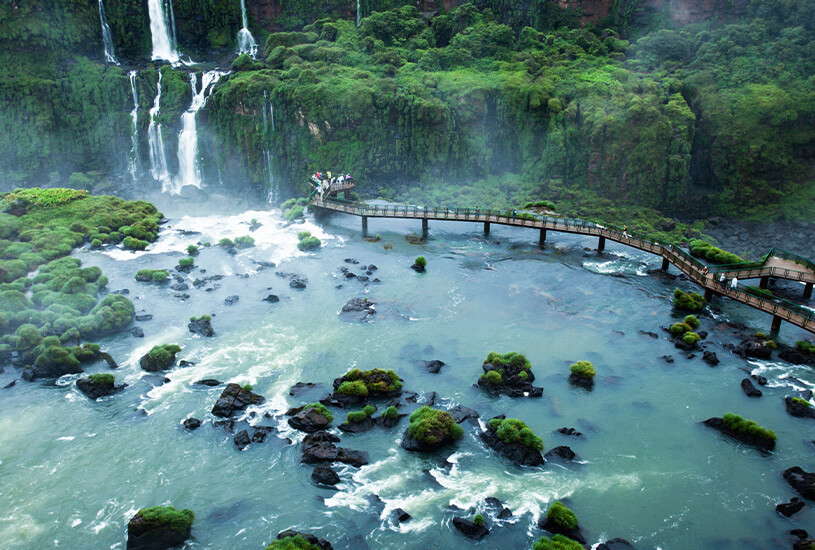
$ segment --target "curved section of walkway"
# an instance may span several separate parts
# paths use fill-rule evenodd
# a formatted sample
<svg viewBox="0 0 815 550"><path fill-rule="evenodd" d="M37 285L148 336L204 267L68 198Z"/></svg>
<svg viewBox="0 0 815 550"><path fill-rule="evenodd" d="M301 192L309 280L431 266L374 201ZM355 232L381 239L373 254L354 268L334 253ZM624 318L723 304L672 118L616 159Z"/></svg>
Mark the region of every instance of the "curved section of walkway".
<svg viewBox="0 0 815 550"><path fill-rule="evenodd" d="M602 250L606 239L660 256L681 271L691 280L705 289L707 297L714 293L723 295L770 314L774 316L774 328L782 319L815 334L815 312L788 300L773 298L745 287L734 289L727 285L720 285L718 281L721 273L732 274L740 278L751 278L749 270L789 269L789 262L806 269L800 272L805 274L812 273L815 281L815 264L804 259L787 253L780 257L777 251L772 251L760 262L750 262L719 267L707 266L676 245L651 239L642 234L626 231L619 227L575 219L536 216L512 211L485 210L466 208L441 208L405 205L372 205L338 199L312 197L310 205L329 211L359 216L363 217L363 229L367 229L367 218L398 218L423 220L423 229L429 220L450 221L466 221L484 223L487 232L490 224L495 224L538 229L541 233L541 244L545 239L546 230L592 236L596 236L600 239L598 248ZM795 278L800 281L809 282L804 278ZM810 263L804 266L798 260ZM773 276L781 276L771 273L766 273ZM757 277L766 275L751 275Z"/></svg>
<svg viewBox="0 0 815 550"><path fill-rule="evenodd" d="M724 273L727 278L736 277L740 279L746 279L766 277L773 277L808 283L815 283L815 264L809 260L794 254L774 249L769 252L760 261L722 265L713 267L712 271L718 274Z"/></svg>

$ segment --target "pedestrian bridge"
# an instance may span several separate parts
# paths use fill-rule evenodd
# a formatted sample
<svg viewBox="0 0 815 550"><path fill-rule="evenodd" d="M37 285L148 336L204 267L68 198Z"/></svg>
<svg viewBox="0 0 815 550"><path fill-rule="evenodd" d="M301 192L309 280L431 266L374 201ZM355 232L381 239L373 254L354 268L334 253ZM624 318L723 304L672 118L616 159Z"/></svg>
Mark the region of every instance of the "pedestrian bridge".
<svg viewBox="0 0 815 550"><path fill-rule="evenodd" d="M670 263L703 289L708 302L717 293L772 315L772 331L778 331L783 320L815 334L815 311L785 299L772 296L768 292L740 285L736 288L718 283L722 273L728 278L762 278L762 288L767 286L765 277L779 277L805 283L804 298L810 298L815 280L815 264L800 257L779 251L771 251L761 261L723 266L707 266L674 244L660 241L632 231L626 231L616 226L575 219L541 216L513 211L485 210L466 208L443 208L390 204L369 204L344 200L327 196L312 195L310 205L318 210L361 216L363 235L367 234L368 218L396 218L421 220L423 234L427 234L430 220L484 223L484 234L489 234L491 223L539 230L539 244L543 246L548 231L553 231L598 237L598 251L604 251L606 239L663 257L662 268L667 270Z"/></svg>

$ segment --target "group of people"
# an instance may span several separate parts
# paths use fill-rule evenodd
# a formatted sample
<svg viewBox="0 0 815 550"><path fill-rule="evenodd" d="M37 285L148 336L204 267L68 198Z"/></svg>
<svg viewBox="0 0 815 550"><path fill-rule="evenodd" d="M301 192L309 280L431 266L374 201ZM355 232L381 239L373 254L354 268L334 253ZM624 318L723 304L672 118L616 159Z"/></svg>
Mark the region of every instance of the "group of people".
<svg viewBox="0 0 815 550"><path fill-rule="evenodd" d="M335 185L341 185L351 180L351 176L348 174L341 174L334 177L330 171L325 173L319 172L312 174L310 178L314 184L314 185L318 187L318 192L321 200L325 194L329 193L331 188Z"/></svg>

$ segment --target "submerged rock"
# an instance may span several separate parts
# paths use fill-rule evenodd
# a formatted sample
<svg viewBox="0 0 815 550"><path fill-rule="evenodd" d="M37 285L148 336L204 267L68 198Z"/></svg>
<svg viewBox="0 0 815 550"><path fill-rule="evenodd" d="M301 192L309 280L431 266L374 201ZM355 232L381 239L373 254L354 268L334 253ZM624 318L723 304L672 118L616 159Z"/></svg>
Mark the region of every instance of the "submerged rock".
<svg viewBox="0 0 815 550"><path fill-rule="evenodd" d="M377 303L367 298L353 298L346 303L342 308L340 315L344 320L351 320L361 322L365 322L371 320L377 312L375 308L376 304Z"/></svg>
<svg viewBox="0 0 815 550"><path fill-rule="evenodd" d="M94 400L120 392L124 390L127 384L115 385L113 375L94 375L94 376L77 380L76 384L78 389L89 398Z"/></svg>
<svg viewBox="0 0 815 550"><path fill-rule="evenodd" d="M703 361L712 366L716 366L720 362L715 352L710 351L706 350L703 353Z"/></svg>
<svg viewBox="0 0 815 550"><path fill-rule="evenodd" d="M805 503L796 497L792 497L790 501L786 503L778 504L775 508L777 513L786 517L790 517L800 511L805 505Z"/></svg>
<svg viewBox="0 0 815 550"><path fill-rule="evenodd" d="M192 385L198 386L215 387L220 385L223 383L215 379L204 379L196 381Z"/></svg>
<svg viewBox="0 0 815 550"><path fill-rule="evenodd" d="M783 477L791 487L803 497L811 500L815 500L815 473L806 472L802 468L795 466L784 471Z"/></svg>
<svg viewBox="0 0 815 550"><path fill-rule="evenodd" d="M748 397L752 397L756 398L762 396L762 392L756 388L748 378L746 378L741 381L741 387L744 392Z"/></svg>
<svg viewBox="0 0 815 550"><path fill-rule="evenodd" d="M315 468L311 475L311 480L320 485L333 486L340 483L341 479L334 469L330 465L324 464L318 464Z"/></svg>
<svg viewBox="0 0 815 550"><path fill-rule="evenodd" d="M280 298L277 295L271 294L268 295L262 300L271 303L276 303L280 302Z"/></svg>
<svg viewBox="0 0 815 550"><path fill-rule="evenodd" d="M791 416L805 418L815 418L815 408L810 405L805 400L797 401L792 397L788 396L784 398L786 410Z"/></svg>
<svg viewBox="0 0 815 550"><path fill-rule="evenodd" d="M443 367L447 364L439 360L432 360L430 361L423 361L423 366L428 373L435 374L439 373Z"/></svg>
<svg viewBox="0 0 815 550"><path fill-rule="evenodd" d="M775 440L770 438L766 438L747 432L739 432L732 430L726 426L721 418L714 417L701 422L705 425L733 438L745 443L764 450L772 450L775 446Z"/></svg>
<svg viewBox="0 0 815 550"><path fill-rule="evenodd" d="M369 463L368 455L364 452L338 447L334 444L340 441L339 438L325 431L319 431L306 436L303 442L303 446L301 462L313 464L324 462L341 462L358 467Z"/></svg>
<svg viewBox="0 0 815 550"><path fill-rule="evenodd" d="M143 329L137 326L133 326L130 331L131 335L138 338L142 338L144 337L144 333Z"/></svg>
<svg viewBox="0 0 815 550"><path fill-rule="evenodd" d="M558 433L568 436L580 437L584 435L575 429L571 427L563 427L555 431Z"/></svg>
<svg viewBox="0 0 815 550"><path fill-rule="evenodd" d="M482 524L480 525L466 518L454 517L453 522L454 527L467 537L476 540L482 540L490 531Z"/></svg>
<svg viewBox="0 0 815 550"><path fill-rule="evenodd" d="M547 452L544 456L546 460L550 460L571 461L575 460L576 455L570 447L566 446L557 446Z"/></svg>
<svg viewBox="0 0 815 550"><path fill-rule="evenodd" d="M596 550L634 550L634 546L630 543L624 539L618 538L614 538L598 545Z"/></svg>
<svg viewBox="0 0 815 550"><path fill-rule="evenodd" d="M212 414L219 417L227 418L233 415L236 411L243 410L250 404L260 404L265 401L264 397L247 390L234 383L230 383L224 390L212 409Z"/></svg>
<svg viewBox="0 0 815 550"><path fill-rule="evenodd" d="M225 298L224 303L226 305L233 305L238 302L240 298L239 297L238 295L232 295Z"/></svg>
<svg viewBox="0 0 815 550"><path fill-rule="evenodd" d="M201 421L199 419L192 417L188 417L190 418L185 419L183 423L183 427L188 430L191 431L198 429L201 425Z"/></svg>

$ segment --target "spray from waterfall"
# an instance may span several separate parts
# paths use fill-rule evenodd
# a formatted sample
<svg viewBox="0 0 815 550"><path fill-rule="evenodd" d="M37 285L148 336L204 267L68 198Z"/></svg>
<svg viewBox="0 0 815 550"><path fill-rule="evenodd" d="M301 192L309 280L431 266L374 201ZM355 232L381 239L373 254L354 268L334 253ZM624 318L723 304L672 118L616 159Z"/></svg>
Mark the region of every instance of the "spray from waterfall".
<svg viewBox="0 0 815 550"><path fill-rule="evenodd" d="M138 133L138 112L139 106L138 99L138 95L136 87L136 81L137 71L129 71L129 77L134 106L131 112L132 131L131 134L132 146L129 158L129 171L134 181L136 181L141 172Z"/></svg>
<svg viewBox="0 0 815 550"><path fill-rule="evenodd" d="M171 0L148 0L148 9L152 42L152 60L162 59L176 64L179 60L179 55L176 48L175 31L175 24Z"/></svg>
<svg viewBox="0 0 815 550"><path fill-rule="evenodd" d="M162 129L157 119L159 113L161 96L161 84L162 74L159 70L158 88L153 107L149 110L150 119L148 130L148 138L151 168L151 175L153 179L160 182L163 189L171 185L171 180L168 168L162 134Z"/></svg>
<svg viewBox="0 0 815 550"><path fill-rule="evenodd" d="M193 94L192 102L189 108L181 117L182 129L179 135L178 157L179 163L179 174L167 185L162 185L162 191L177 195L184 186L193 186L200 189L202 185L200 165L198 155L198 140L196 116L198 112L204 105L216 83L225 72L214 70L203 73L200 92L197 88L197 73L190 74L190 82Z"/></svg>
<svg viewBox="0 0 815 550"><path fill-rule="evenodd" d="M257 44L254 38L248 28L247 12L246 11L245 0L241 0L242 22L242 28L239 30L237 38L238 44L238 54L248 54L254 58L258 49Z"/></svg>
<svg viewBox="0 0 815 550"><path fill-rule="evenodd" d="M119 63L115 56L113 42L111 32L107 22L103 2L103 0L99 0L99 10L105 58L106 63L112 63L118 65Z"/></svg>

